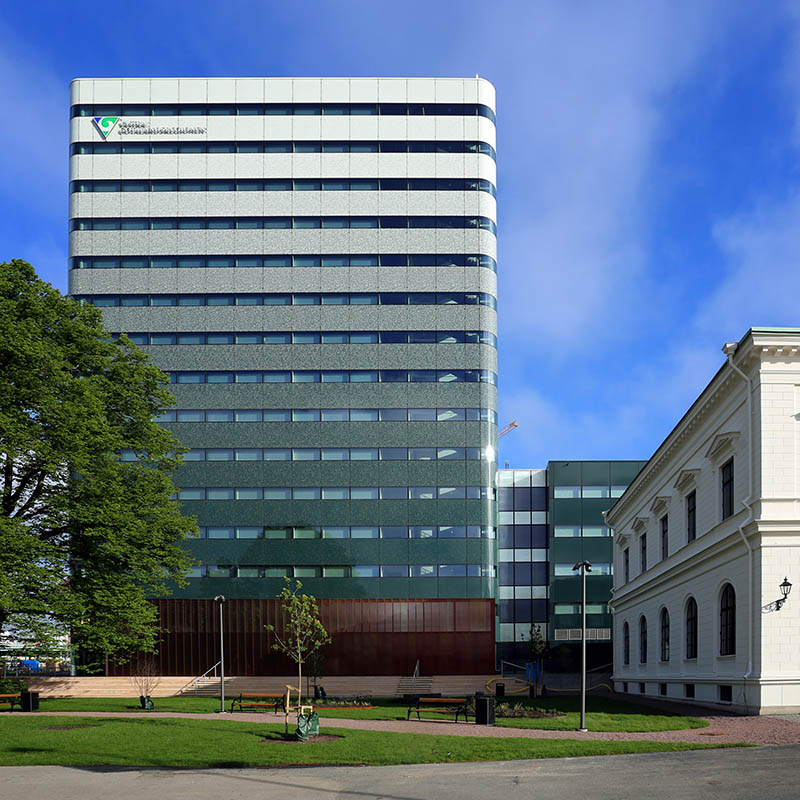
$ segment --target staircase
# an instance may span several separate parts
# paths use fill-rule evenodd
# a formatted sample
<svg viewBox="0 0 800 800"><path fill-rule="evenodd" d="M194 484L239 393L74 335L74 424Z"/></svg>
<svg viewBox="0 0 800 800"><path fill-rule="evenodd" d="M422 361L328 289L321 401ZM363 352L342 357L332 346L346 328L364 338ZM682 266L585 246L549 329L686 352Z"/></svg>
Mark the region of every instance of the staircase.
<svg viewBox="0 0 800 800"><path fill-rule="evenodd" d="M396 695L419 694L432 694L433 679L430 677L420 677L420 662L417 660L413 674L409 677L401 677L397 685L395 692Z"/></svg>
<svg viewBox="0 0 800 800"><path fill-rule="evenodd" d="M179 695L183 696L219 696L220 692L220 677L217 672L221 662L218 661L202 675L194 679L180 689ZM227 687L229 681L225 680L225 686Z"/></svg>
<svg viewBox="0 0 800 800"><path fill-rule="evenodd" d="M395 692L396 695L416 694L431 694L433 691L433 677L411 676L409 677L401 677L397 685Z"/></svg>

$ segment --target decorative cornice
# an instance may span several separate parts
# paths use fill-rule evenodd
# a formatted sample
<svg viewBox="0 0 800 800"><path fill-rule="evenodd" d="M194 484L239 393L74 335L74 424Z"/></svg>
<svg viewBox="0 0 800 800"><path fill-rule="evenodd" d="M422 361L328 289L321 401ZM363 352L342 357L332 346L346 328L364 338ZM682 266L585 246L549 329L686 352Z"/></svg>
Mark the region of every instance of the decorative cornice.
<svg viewBox="0 0 800 800"><path fill-rule="evenodd" d="M649 517L645 516L637 516L632 523L632 527L635 533L640 534L646 532L649 522Z"/></svg>

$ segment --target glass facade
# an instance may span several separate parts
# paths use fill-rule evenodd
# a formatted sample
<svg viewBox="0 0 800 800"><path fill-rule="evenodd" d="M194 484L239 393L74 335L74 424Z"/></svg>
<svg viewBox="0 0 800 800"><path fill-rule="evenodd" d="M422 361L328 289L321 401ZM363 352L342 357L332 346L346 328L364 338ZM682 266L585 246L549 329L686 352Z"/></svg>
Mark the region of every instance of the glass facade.
<svg viewBox="0 0 800 800"><path fill-rule="evenodd" d="M609 604L612 585L612 537L602 515L623 493L645 462L635 461L550 461L547 469L499 470L497 484L498 522L498 592L497 659L521 664L528 660L527 642L532 626L538 626L550 649L548 669L555 671L576 669L582 617L580 576L572 568L584 558L592 563L592 572L587 578L587 642L591 643L590 660L597 665L610 662L611 620Z"/></svg>
<svg viewBox="0 0 800 800"><path fill-rule="evenodd" d="M519 470L506 469L498 471L497 489L498 507L497 541L498 545L498 590L497 659L524 664L528 650L526 643L529 639L532 626L538 626L546 639L548 626L548 521L547 472L543 469L529 469Z"/></svg>
<svg viewBox="0 0 800 800"><path fill-rule="evenodd" d="M613 583L612 554L613 540L602 514L615 503L646 462L638 461L550 461L548 465L549 539L550 572L549 579L550 601L548 635L552 662L569 671L578 666L582 618L581 610L582 590L580 573L571 568L583 559L592 563L592 571L587 576L587 638L589 663L599 667L612 661L611 642L612 620L609 605Z"/></svg>

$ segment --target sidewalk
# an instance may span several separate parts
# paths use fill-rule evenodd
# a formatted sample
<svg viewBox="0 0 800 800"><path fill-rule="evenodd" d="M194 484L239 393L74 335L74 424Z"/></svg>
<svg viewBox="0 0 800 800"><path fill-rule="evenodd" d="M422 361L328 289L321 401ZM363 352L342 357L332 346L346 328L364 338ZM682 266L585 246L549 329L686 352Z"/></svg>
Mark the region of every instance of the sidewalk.
<svg viewBox="0 0 800 800"><path fill-rule="evenodd" d="M781 745L800 744L800 724L792 720L763 716L707 716L698 714L696 709L694 715L709 722L709 727L697 729L640 733L559 731L481 726L471 723L454 723L443 721L391 721L321 718L321 729L334 728L480 737L601 740L616 741L658 741L720 743L749 743L759 745ZM104 712L38 712L37 716L79 717L154 718L174 718L222 720L233 723L284 723L284 714L267 712L241 712L221 714L197 714L172 712L128 713ZM587 717L591 725L591 713ZM290 716L290 725L294 724Z"/></svg>

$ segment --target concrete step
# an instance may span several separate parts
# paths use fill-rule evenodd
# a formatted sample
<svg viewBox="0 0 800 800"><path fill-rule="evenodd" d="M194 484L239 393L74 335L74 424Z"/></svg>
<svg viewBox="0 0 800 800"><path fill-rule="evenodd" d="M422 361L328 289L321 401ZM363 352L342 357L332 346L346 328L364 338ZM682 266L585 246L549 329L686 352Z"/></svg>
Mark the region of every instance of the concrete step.
<svg viewBox="0 0 800 800"><path fill-rule="evenodd" d="M24 679L31 690L40 692L42 697L135 697L140 694L131 678L98 676L69 678L57 677L31 677ZM406 676L333 676L320 679L328 695L397 696L401 680L411 680ZM527 685L524 681L493 675L435 675L417 679L417 688L405 693L419 692L421 680L431 681L423 692L460 696L486 690L486 685L493 677L505 682L507 694L513 688L522 689ZM226 677L226 696L234 696L241 692L284 692L287 684L296 685L297 675L289 676L240 676ZM191 686L197 676L165 676L151 693L154 698L195 694ZM201 690L203 695L218 696L220 684L216 681L207 683ZM303 691L311 693L304 675Z"/></svg>

